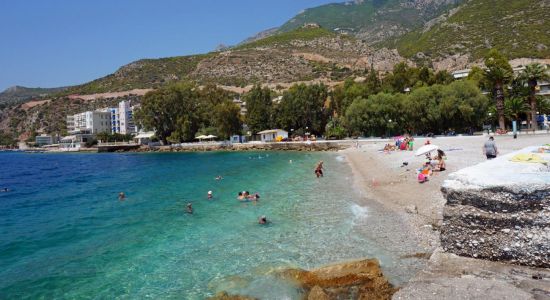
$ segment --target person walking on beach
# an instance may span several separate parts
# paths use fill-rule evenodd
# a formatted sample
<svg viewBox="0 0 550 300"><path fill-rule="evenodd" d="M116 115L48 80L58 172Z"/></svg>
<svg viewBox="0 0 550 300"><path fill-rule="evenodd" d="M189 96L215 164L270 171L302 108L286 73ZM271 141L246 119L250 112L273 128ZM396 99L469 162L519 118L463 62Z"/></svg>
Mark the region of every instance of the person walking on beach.
<svg viewBox="0 0 550 300"><path fill-rule="evenodd" d="M322 177L323 177L323 161L320 161L317 165L315 171L315 175L316 173L317 178Z"/></svg>
<svg viewBox="0 0 550 300"><path fill-rule="evenodd" d="M483 152L486 156L488 160L492 159L497 157L498 153L498 150L494 141L494 137L492 136L490 136L488 141L486 141L482 149L483 149Z"/></svg>

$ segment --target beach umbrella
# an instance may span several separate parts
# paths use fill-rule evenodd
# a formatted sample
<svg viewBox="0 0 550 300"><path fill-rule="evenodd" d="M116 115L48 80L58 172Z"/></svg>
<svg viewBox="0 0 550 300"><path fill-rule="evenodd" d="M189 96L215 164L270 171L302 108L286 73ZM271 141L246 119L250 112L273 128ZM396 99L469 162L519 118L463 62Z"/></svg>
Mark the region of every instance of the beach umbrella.
<svg viewBox="0 0 550 300"><path fill-rule="evenodd" d="M415 153L415 155L418 156L425 155L423 154L429 153L438 149L440 148L436 145L430 144L420 147Z"/></svg>
<svg viewBox="0 0 550 300"><path fill-rule="evenodd" d="M199 135L201 136L198 136L194 139L199 139L199 141L204 140L202 139L207 139L208 137L204 135Z"/></svg>

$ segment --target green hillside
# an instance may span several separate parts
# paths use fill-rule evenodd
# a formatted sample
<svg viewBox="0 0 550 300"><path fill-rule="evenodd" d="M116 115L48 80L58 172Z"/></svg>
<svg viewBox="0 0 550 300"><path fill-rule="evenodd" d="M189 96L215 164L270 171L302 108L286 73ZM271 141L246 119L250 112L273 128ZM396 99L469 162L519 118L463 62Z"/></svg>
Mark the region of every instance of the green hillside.
<svg viewBox="0 0 550 300"><path fill-rule="evenodd" d="M425 32L418 30L407 34L393 43L402 55L411 57L420 51L432 58L442 57L455 54L470 54L473 59L481 58L492 47L499 49L511 58L522 57L550 58L550 2L538 0L471 0L459 8L458 12L451 16L445 21L437 24ZM392 47L392 42L387 44Z"/></svg>
<svg viewBox="0 0 550 300"><path fill-rule="evenodd" d="M13 86L0 93L0 104L8 104L24 102L32 99L37 98L45 97L52 94L60 92L67 89L66 87L54 88L31 88L20 86Z"/></svg>
<svg viewBox="0 0 550 300"><path fill-rule="evenodd" d="M400 35L411 30L421 27L427 22L464 0L433 0L428 2L420 0L358 0L351 2L329 4L305 10L281 26L278 30L284 32L303 26L308 23L315 23L330 30L345 31L372 43L383 42L387 37Z"/></svg>
<svg viewBox="0 0 550 300"><path fill-rule="evenodd" d="M233 50L237 50L254 48L258 47L279 46L287 44L290 42L295 40L308 41L324 37L332 37L336 36L336 34L324 28L319 27L315 28L304 28L302 27L285 32L281 32L277 34L269 36L265 38L241 45L231 49Z"/></svg>
<svg viewBox="0 0 550 300"><path fill-rule="evenodd" d="M185 79L196 67L201 60L210 56L210 54L204 54L202 55L183 56L153 59L144 59L136 61L122 67L114 73L82 85L76 86L64 92L63 94L89 94L107 92L123 91L140 88L153 88L161 86L167 83Z"/></svg>
<svg viewBox="0 0 550 300"><path fill-rule="evenodd" d="M368 1L358 4L351 4L337 3L329 4L305 10L281 26L278 30L285 32L302 26L307 23L316 23L325 28L332 30L339 28L346 28L358 30L370 23L378 7L379 8L390 4L396 0L381 0L377 1Z"/></svg>

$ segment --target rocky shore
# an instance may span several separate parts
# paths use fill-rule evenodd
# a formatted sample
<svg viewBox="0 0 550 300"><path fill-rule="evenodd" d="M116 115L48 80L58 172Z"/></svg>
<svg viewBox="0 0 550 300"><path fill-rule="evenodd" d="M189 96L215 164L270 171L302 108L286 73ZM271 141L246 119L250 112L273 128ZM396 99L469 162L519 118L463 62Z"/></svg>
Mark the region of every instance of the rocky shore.
<svg viewBox="0 0 550 300"><path fill-rule="evenodd" d="M207 143L187 144L180 146L161 146L153 147L143 146L137 149L132 149L133 152L193 152L216 151L335 151L344 149L350 146L352 142L342 142L318 141L316 142L288 142L266 143Z"/></svg>
<svg viewBox="0 0 550 300"><path fill-rule="evenodd" d="M299 289L303 291L304 299L311 300L346 299L362 299L385 300L390 299L397 289L390 284L388 280L383 274L378 261L375 259L368 259L364 260L354 261L330 265L312 270L292 269L285 269L277 272L276 276L284 280L292 282ZM246 296L238 295L230 295L224 291L209 299L214 300L226 300L253 299Z"/></svg>
<svg viewBox="0 0 550 300"><path fill-rule="evenodd" d="M518 163L529 169L518 170L514 165L497 168L502 161L495 160L487 166L481 148L487 138L479 136L429 139L447 153L447 171L434 174L428 183L420 184L416 181L415 169L424 163L424 157L415 157L412 151L399 151L384 154L381 150L384 146L384 142L364 144L358 149L350 148L344 152L353 169L357 181L365 196L363 205L371 206L380 204L390 209L407 221L411 229L402 228L410 235L404 242L416 238L419 246L424 247L429 257L411 276L411 280L400 286L393 299L550 299L550 270L547 265L550 251L548 185L550 172L543 172L546 167L541 164ZM532 145L541 145L547 143L549 137L530 135L514 139L508 136L497 136L496 141L502 160L507 160L512 153ZM467 171L474 164L486 169L492 173ZM414 144L421 145L427 140L417 139Z"/></svg>
<svg viewBox="0 0 550 300"><path fill-rule="evenodd" d="M447 201L444 211L444 220L441 229L441 245L444 250L459 255L545 268L550 268L550 170L544 163L510 162L511 157L520 154L531 154L536 148L530 147L484 163L464 169L450 175L443 185L442 191ZM544 154L535 154L539 157L549 159L550 155Z"/></svg>

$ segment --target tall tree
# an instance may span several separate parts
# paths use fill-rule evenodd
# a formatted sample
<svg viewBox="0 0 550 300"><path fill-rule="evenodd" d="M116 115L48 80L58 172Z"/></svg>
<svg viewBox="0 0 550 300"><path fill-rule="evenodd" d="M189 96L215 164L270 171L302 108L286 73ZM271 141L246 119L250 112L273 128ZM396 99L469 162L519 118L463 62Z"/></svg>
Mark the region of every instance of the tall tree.
<svg viewBox="0 0 550 300"><path fill-rule="evenodd" d="M201 119L199 112L199 107L197 89L196 85L192 83L178 83L147 93L144 97L140 108L136 112L135 116L138 123L147 130L155 130L156 136L165 143L169 141L192 141L199 127Z"/></svg>
<svg viewBox="0 0 550 300"><path fill-rule="evenodd" d="M546 81L550 79L550 77L545 66L537 63L533 63L526 66L522 73L520 74L520 78L526 81L529 88L529 94L530 114L529 127L536 130L537 118L537 107L536 88L539 81Z"/></svg>
<svg viewBox="0 0 550 300"><path fill-rule="evenodd" d="M258 132L270 128L268 128L271 122L271 117L273 105L272 103L271 92L268 88L263 88L259 85L255 85L244 97L246 104L247 111L246 118L246 123L251 132L254 134Z"/></svg>
<svg viewBox="0 0 550 300"><path fill-rule="evenodd" d="M240 112L240 107L228 100L216 105L215 110L214 123L216 126L218 133L221 138L228 138L232 135L240 132L242 127L242 122Z"/></svg>
<svg viewBox="0 0 550 300"><path fill-rule="evenodd" d="M485 76L492 89L492 93L495 100L499 122L499 126L501 129L505 129L505 119L504 98L505 100L504 89L505 85L510 82L513 76L513 70L509 63L507 58L495 49L491 49L485 58L485 64L487 68L485 71Z"/></svg>

